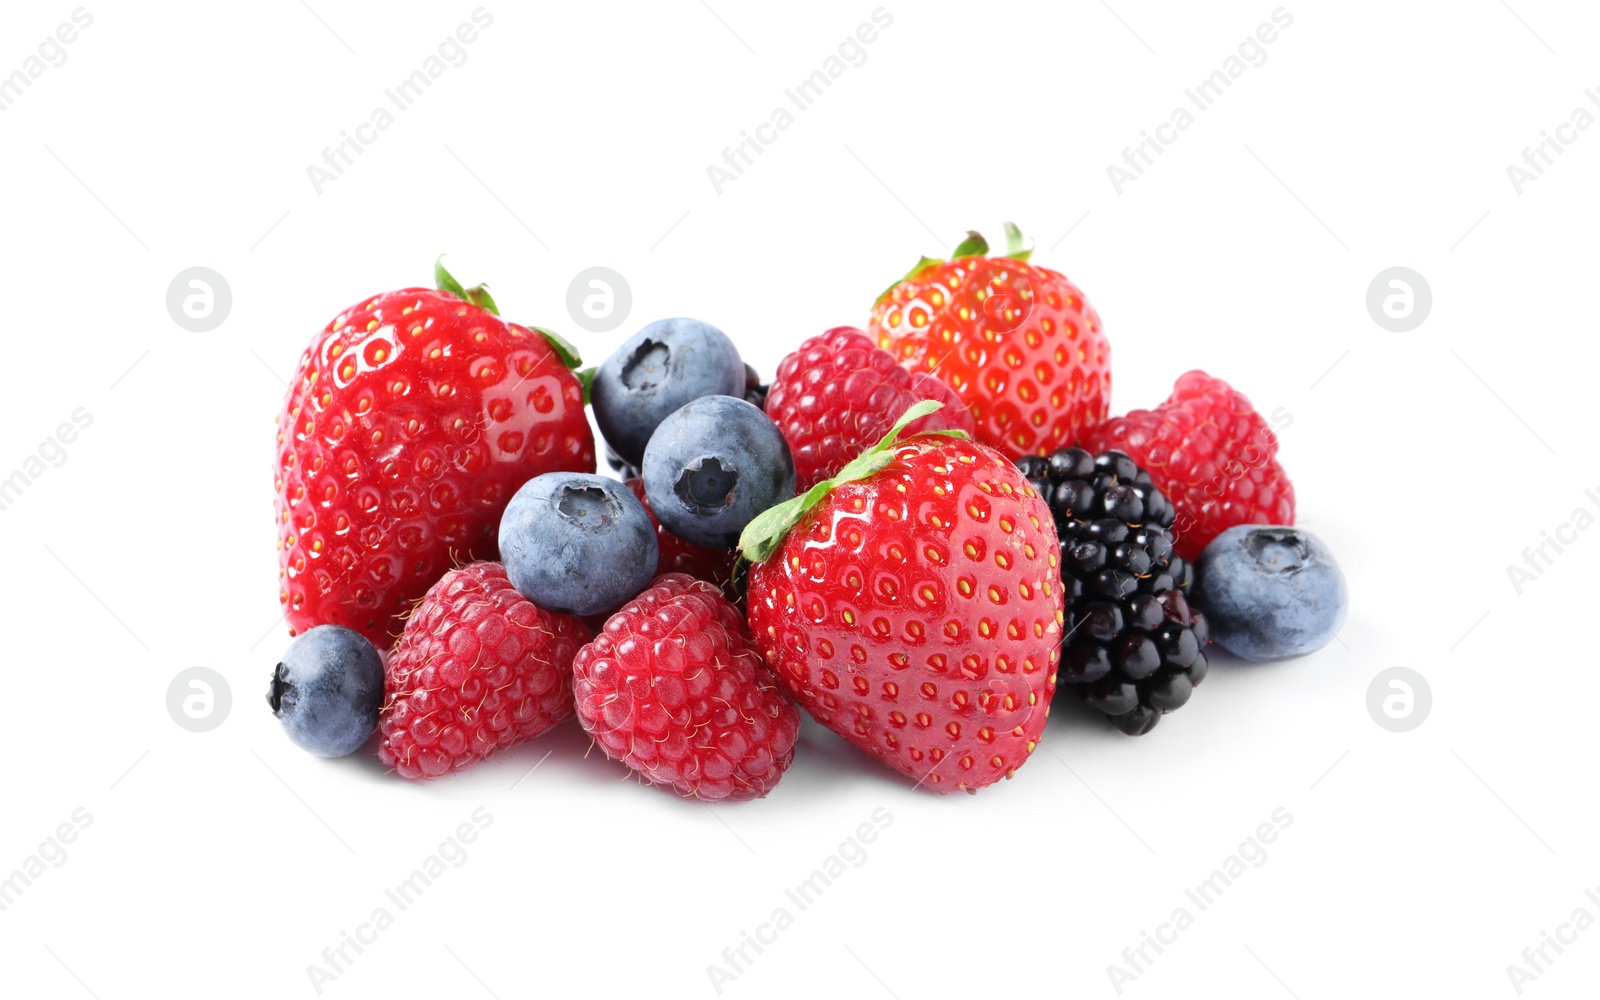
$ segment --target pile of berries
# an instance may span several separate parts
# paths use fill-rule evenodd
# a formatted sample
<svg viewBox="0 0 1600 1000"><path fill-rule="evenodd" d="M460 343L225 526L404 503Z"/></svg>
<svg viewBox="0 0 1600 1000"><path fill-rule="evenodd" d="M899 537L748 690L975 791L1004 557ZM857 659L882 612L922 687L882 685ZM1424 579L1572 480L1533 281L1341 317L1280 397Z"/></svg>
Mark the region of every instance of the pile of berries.
<svg viewBox="0 0 1600 1000"><path fill-rule="evenodd" d="M591 370L555 332L505 321L484 287L466 288L436 265L436 288L408 288L367 298L337 315L308 346L278 422L280 597L294 638L273 676L268 702L293 741L319 756L344 756L375 742L378 758L404 778L436 778L542 734L573 715L602 751L650 783L710 802L766 796L794 760L802 710L864 752L930 789L972 791L1014 774L1038 748L1058 685L1134 736L1188 701L1207 673L1209 641L1252 660L1318 649L1342 626L1347 594L1325 545L1293 527L1294 491L1276 458L1277 436L1241 393L1201 371L1183 375L1165 404L1109 418L1110 344L1084 294L1061 274L1035 265L1010 224L1004 255L972 233L947 261L925 258L875 302L867 328L836 327L799 344L765 384L724 332L698 319L665 319L647 325ZM598 475L590 410L620 479Z"/></svg>

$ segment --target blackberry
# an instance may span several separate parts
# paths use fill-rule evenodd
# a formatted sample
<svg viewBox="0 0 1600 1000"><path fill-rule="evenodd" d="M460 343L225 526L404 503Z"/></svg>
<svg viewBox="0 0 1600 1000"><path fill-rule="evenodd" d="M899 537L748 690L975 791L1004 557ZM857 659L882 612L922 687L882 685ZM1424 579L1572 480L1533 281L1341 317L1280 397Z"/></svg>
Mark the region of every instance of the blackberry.
<svg viewBox="0 0 1600 1000"><path fill-rule="evenodd" d="M1130 456L1115 450L1096 455L1069 447L1043 457L1029 455L1017 460L1020 470L1051 507L1060 541L1060 563L1067 623L1058 680L1129 735L1141 735L1153 728L1162 714L1182 706L1208 671L1204 651L1209 632L1203 615L1190 608L1186 595L1195 577L1191 564L1174 554L1174 506Z"/></svg>
<svg viewBox="0 0 1600 1000"><path fill-rule="evenodd" d="M770 386L762 383L759 375L753 367L746 362L745 366L745 392L743 398L748 402L760 409L764 410Z"/></svg>
<svg viewBox="0 0 1600 1000"><path fill-rule="evenodd" d="M610 445L606 443L605 450L605 459L607 463L619 476L624 481L639 478L641 468L628 462L617 453Z"/></svg>

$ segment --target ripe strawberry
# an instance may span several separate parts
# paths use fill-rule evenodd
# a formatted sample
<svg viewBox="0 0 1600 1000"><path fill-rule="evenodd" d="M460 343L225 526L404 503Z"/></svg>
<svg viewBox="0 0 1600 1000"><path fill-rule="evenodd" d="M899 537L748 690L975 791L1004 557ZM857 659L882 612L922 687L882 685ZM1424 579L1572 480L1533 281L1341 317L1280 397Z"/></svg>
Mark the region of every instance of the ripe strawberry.
<svg viewBox="0 0 1600 1000"><path fill-rule="evenodd" d="M579 648L590 639L589 630L575 618L539 609L515 590L499 562L477 562L449 572L430 589L410 617L385 669L386 701L380 719L380 760L407 778L434 778L541 734L572 714L571 663Z"/></svg>
<svg viewBox="0 0 1600 1000"><path fill-rule="evenodd" d="M1276 458L1277 436L1242 393L1201 371L1190 371L1179 378L1169 399L1154 410L1136 410L1085 431L1079 443L1090 451L1121 450L1149 472L1155 484L1172 501L1177 513L1173 528L1176 554L1194 561L1214 537L1230 527L1241 524L1293 525L1295 490Z"/></svg>
<svg viewBox="0 0 1600 1000"><path fill-rule="evenodd" d="M1012 458L1048 452L1071 443L1082 430L1103 420L1108 412L1111 385L1109 345L1097 315L1082 294L1063 274L1028 263L1019 231L1007 223L1008 254L987 258L988 245L980 235L971 232L949 261L923 258L906 277L880 296L872 312L870 331L909 371L936 372L970 408L978 439Z"/></svg>
<svg viewBox="0 0 1600 1000"><path fill-rule="evenodd" d="M848 462L882 438L897 416L919 400L928 399L943 403L945 407L908 427L908 434L947 428L972 433L975 427L965 405L939 378L924 372L911 373L897 364L893 355L877 347L865 333L853 327L837 327L808 340L780 363L765 400L766 411L783 433L793 454L797 473L797 490L802 493L841 470Z"/></svg>
<svg viewBox="0 0 1600 1000"><path fill-rule="evenodd" d="M319 624L343 624L385 648L400 627L399 616L449 568L453 560L498 558L496 527L506 505L522 482L547 471L594 471L594 446L572 349L553 334L502 321L486 290L465 290L439 265L439 289L409 288L374 296L337 315L306 350L278 421L276 486L280 541L280 595L292 635Z"/></svg>
<svg viewBox="0 0 1600 1000"><path fill-rule="evenodd" d="M578 653L573 665L578 720L608 754L655 783L670 786L683 795L709 801L750 799L767 795L791 763L800 722L799 712L779 689L752 646L740 613L713 585L677 572L658 576L647 590L610 617L601 633Z"/></svg>
<svg viewBox="0 0 1600 1000"><path fill-rule="evenodd" d="M641 479L636 477L625 480L625 484L639 499L655 528L659 552L657 566L657 574L679 573L716 584L732 600L735 595L733 589L734 565L738 555L735 551L708 549L683 540L663 527L650 508Z"/></svg>
<svg viewBox="0 0 1600 1000"><path fill-rule="evenodd" d="M991 448L944 432L894 440L906 423L938 408L924 401L907 411L883 440L840 472L837 483L824 497L802 496L753 521L741 542L752 562L747 597L751 635L780 681L817 720L883 762L942 791L957 788L971 791L1013 774L1031 754L1042 733L1055 687L1063 611L1056 533L1050 508L1009 460Z"/></svg>

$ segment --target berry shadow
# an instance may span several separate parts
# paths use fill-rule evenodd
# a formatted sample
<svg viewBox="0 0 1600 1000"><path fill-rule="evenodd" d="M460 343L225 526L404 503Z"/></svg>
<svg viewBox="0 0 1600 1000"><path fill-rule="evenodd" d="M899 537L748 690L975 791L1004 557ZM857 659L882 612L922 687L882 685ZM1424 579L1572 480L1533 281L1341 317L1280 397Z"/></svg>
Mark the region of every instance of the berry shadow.
<svg viewBox="0 0 1600 1000"><path fill-rule="evenodd" d="M910 781L855 747L804 713L799 738L796 745L795 760L777 787L769 796L791 806L818 802L845 794L849 789L869 785L900 785L909 789Z"/></svg>
<svg viewBox="0 0 1600 1000"><path fill-rule="evenodd" d="M541 781L584 782L598 784L618 784L631 772L621 764L610 759L573 717L569 718L549 731L496 757L504 773L516 775L508 780L515 783L517 793L537 788Z"/></svg>
<svg viewBox="0 0 1600 1000"><path fill-rule="evenodd" d="M1086 739L1109 744L1123 742L1142 737L1130 737L1120 732L1109 722L1104 714L1096 710L1066 687L1058 687L1051 703L1050 715L1045 727L1045 738L1054 741L1061 741L1068 737L1080 740ZM1057 749L1061 746L1061 742L1056 742Z"/></svg>

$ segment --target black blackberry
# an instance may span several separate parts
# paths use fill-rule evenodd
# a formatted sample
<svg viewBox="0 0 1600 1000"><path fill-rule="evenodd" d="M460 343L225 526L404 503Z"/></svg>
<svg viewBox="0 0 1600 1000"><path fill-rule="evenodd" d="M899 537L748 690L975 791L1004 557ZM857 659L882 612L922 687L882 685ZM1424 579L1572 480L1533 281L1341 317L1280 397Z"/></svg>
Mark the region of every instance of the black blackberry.
<svg viewBox="0 0 1600 1000"><path fill-rule="evenodd" d="M1059 538L1066 625L1058 679L1128 735L1141 735L1154 727L1161 714L1181 707L1204 677L1208 666L1203 650L1209 635L1203 615L1189 607L1186 594L1193 582L1193 567L1173 553L1174 507L1130 457L1116 450L1095 456L1080 448L1059 449L1047 457L1025 456L1016 464L1052 509Z"/></svg>
<svg viewBox="0 0 1600 1000"><path fill-rule="evenodd" d="M753 367L746 362L745 366L746 383L744 399L764 412L766 400L770 386L762 383L759 375Z"/></svg>
<svg viewBox="0 0 1600 1000"><path fill-rule="evenodd" d="M605 459L608 465L615 471L623 481L640 477L640 468L629 463L614 451L608 442L605 447Z"/></svg>

